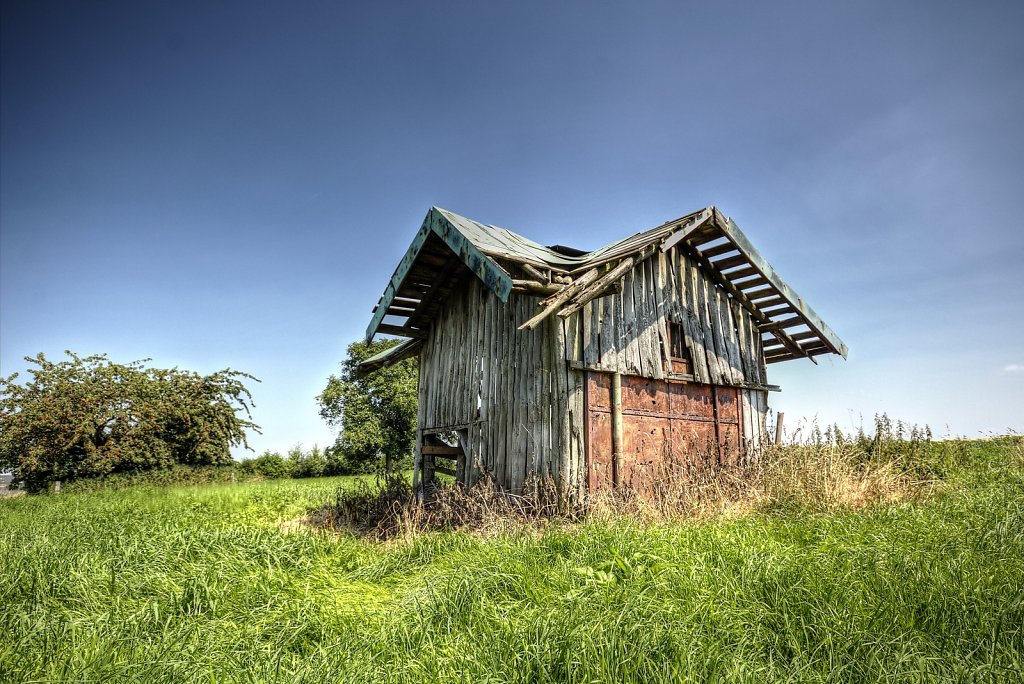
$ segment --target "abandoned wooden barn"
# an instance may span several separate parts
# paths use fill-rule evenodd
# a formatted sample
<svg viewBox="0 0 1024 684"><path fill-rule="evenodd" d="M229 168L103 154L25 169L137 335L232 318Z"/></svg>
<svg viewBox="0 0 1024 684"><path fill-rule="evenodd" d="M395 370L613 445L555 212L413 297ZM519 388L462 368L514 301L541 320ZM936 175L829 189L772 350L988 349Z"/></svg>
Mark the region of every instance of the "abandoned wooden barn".
<svg viewBox="0 0 1024 684"><path fill-rule="evenodd" d="M407 337L407 341L362 363L363 374L413 356L419 356L419 409L414 480L421 486L441 471L468 485L486 469L502 487L518 492L532 476L553 477L564 491L577 495L614 486L646 487L670 465L711 460L719 464L742 464L754 457L765 438L767 402L766 364L830 354L847 355L845 344L777 274L730 218L712 206L588 253L562 246L545 247L502 228L484 224L432 207L378 302L365 336L369 342L378 333Z"/></svg>

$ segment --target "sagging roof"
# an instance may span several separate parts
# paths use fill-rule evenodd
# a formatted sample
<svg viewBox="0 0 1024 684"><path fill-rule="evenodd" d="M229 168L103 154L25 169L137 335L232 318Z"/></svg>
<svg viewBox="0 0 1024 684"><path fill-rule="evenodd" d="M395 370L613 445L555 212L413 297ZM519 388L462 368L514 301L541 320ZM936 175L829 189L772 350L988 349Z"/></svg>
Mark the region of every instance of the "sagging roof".
<svg viewBox="0 0 1024 684"><path fill-rule="evenodd" d="M766 361L770 363L834 353L846 358L846 345L796 292L789 288L733 221L711 206L590 252L557 246L548 248L504 228L482 224L440 208L432 207L380 299L366 333L367 342L378 332L422 340L447 296L471 272L504 302L513 290L544 296L539 313L520 327L533 328L549 315L567 317L595 298L608 294L631 267L658 251L667 251L675 246L694 259L711 278L752 315L761 330ZM401 345L373 358L375 369L415 354L416 347Z"/></svg>

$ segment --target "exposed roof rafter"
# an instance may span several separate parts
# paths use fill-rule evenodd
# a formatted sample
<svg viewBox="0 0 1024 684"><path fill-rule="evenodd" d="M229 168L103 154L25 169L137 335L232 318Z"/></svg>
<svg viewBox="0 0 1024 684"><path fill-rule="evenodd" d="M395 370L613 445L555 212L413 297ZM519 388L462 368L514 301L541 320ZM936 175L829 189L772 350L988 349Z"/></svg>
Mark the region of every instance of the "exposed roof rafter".
<svg viewBox="0 0 1024 684"><path fill-rule="evenodd" d="M784 282L736 224L712 206L590 252L545 247L505 229L479 223L433 206L378 302L366 334L367 342L378 332L422 339L444 298L471 272L504 302L513 290L548 296L542 303L544 309L521 326L530 329L551 314L567 317L592 300L615 290L628 268L652 256L658 250L680 249L693 258L711 279L751 314L771 350L765 357L769 363L832 353L847 357L847 346L800 296ZM385 317L405 319L404 325L384 321ZM515 281L509 272L522 272Z"/></svg>

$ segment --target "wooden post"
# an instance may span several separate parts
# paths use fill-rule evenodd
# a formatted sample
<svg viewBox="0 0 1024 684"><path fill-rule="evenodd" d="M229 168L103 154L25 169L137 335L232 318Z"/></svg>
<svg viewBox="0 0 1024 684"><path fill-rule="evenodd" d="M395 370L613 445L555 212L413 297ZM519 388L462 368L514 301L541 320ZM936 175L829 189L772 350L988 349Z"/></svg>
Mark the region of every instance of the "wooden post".
<svg viewBox="0 0 1024 684"><path fill-rule="evenodd" d="M423 456L422 451L423 437L422 430L417 429L416 434L414 457L413 480L413 489L416 494L418 499L422 501L423 467Z"/></svg>
<svg viewBox="0 0 1024 684"><path fill-rule="evenodd" d="M783 428L784 418L784 412L777 412L777 418L775 436L775 444L777 445L781 444L784 436Z"/></svg>
<svg viewBox="0 0 1024 684"><path fill-rule="evenodd" d="M468 436L469 430L457 430L457 443L460 449L460 453L456 457L455 479L457 486L468 487L469 483L466 471L467 458L469 442Z"/></svg>
<svg viewBox="0 0 1024 684"><path fill-rule="evenodd" d="M612 445L612 479L614 487L618 487L620 483L623 440L622 407L621 398L621 376L620 372L614 372L612 376L611 397Z"/></svg>

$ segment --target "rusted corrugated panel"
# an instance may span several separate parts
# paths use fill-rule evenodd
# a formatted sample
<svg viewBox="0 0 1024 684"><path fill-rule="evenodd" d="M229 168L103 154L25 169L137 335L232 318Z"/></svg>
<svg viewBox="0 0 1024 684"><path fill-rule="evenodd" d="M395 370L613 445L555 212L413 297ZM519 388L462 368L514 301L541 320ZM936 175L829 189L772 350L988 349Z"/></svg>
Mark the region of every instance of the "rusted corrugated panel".
<svg viewBox="0 0 1024 684"><path fill-rule="evenodd" d="M643 494L655 486L659 478L668 477L680 467L740 464L742 438L740 394L738 388L652 379L625 375L621 377L623 436L622 452L616 467L613 449L610 391L611 373L588 372L586 377L587 443L587 483L590 491L595 492L618 485L631 488Z"/></svg>

